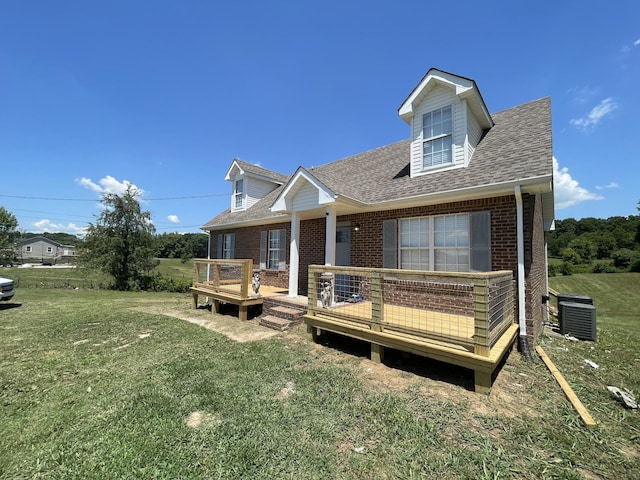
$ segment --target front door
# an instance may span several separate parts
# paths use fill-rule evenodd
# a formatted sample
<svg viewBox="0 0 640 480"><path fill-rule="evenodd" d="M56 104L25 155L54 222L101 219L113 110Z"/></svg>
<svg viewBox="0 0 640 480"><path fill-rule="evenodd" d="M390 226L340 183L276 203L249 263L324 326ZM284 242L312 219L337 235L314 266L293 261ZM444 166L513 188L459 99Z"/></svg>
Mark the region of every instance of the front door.
<svg viewBox="0 0 640 480"><path fill-rule="evenodd" d="M336 259L335 261L337 266L350 266L351 226L338 226L336 229ZM338 274L335 278L334 294L336 302L340 302L345 301L351 297L350 276Z"/></svg>
<svg viewBox="0 0 640 480"><path fill-rule="evenodd" d="M340 226L336 228L336 266L350 266L350 256L351 234L351 226Z"/></svg>

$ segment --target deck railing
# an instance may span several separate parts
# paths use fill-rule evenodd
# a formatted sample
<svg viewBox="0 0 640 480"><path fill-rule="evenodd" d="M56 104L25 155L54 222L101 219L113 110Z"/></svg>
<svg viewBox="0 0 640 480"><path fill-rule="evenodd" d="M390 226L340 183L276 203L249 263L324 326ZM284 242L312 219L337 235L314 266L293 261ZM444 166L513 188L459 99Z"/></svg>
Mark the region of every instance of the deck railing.
<svg viewBox="0 0 640 480"><path fill-rule="evenodd" d="M312 265L309 269L308 293L309 297L308 315L333 319L377 331L394 332L399 335L406 335L459 346L478 355L488 356L491 348L515 320L512 271L504 271L481 273L459 273Z"/></svg>
<svg viewBox="0 0 640 480"><path fill-rule="evenodd" d="M253 265L252 259L240 259L236 260L226 259L195 259L194 263L193 286L207 288L216 292L220 292L238 295L242 298L249 297Z"/></svg>

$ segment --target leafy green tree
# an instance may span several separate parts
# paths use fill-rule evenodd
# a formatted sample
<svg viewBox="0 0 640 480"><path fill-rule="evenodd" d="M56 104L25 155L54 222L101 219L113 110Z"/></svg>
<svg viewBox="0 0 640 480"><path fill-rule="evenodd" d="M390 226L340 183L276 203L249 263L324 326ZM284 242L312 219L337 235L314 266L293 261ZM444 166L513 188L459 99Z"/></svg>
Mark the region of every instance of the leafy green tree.
<svg viewBox="0 0 640 480"><path fill-rule="evenodd" d="M18 233L17 231L18 223L16 217L2 206L0 206L0 262L4 263L13 261L15 255L12 242Z"/></svg>
<svg viewBox="0 0 640 480"><path fill-rule="evenodd" d="M587 234L584 234L579 237L573 240L569 244L569 248L576 252L581 260L582 261L577 263L583 263L587 264L591 262L595 257L597 252L597 248L595 244L587 239Z"/></svg>
<svg viewBox="0 0 640 480"><path fill-rule="evenodd" d="M574 265L582 264L582 260L580 256L576 251L569 247L564 249L562 253L562 257L563 263Z"/></svg>
<svg viewBox="0 0 640 480"><path fill-rule="evenodd" d="M155 228L152 223L150 212L141 210L137 197L141 193L130 185L122 195L108 193L102 197L103 210L94 224L90 223L85 237L78 247L80 265L98 269L111 276L114 282L114 288L118 290L129 290L145 287L152 269L156 266L154 236Z"/></svg>

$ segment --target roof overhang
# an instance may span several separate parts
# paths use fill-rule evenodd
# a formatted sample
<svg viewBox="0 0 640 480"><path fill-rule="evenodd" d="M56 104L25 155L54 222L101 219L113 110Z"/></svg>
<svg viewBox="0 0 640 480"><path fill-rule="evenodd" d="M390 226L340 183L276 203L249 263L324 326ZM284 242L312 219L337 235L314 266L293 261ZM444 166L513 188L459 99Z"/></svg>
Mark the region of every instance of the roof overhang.
<svg viewBox="0 0 640 480"><path fill-rule="evenodd" d="M256 178L276 184L281 185L284 183L277 180L269 177L245 170L242 166L235 158L231 165L227 171L224 178L227 181L232 181L232 179L239 175Z"/></svg>
<svg viewBox="0 0 640 480"><path fill-rule="evenodd" d="M438 204L501 196L514 194L514 188L519 184L523 193L536 194L553 194L552 174L543 176L512 181L459 189L454 189L430 194L411 196L400 199L376 203L368 205L368 210L374 211L383 210L408 208L418 206L434 205Z"/></svg>
<svg viewBox="0 0 640 480"><path fill-rule="evenodd" d="M474 80L463 77L433 68L431 68L398 109L399 116L408 123L411 123L414 116L414 108L422 98L424 93L436 85L442 85L455 90L455 94L462 100L467 100L469 107L474 114L482 129L491 128L494 124L488 109Z"/></svg>
<svg viewBox="0 0 640 480"><path fill-rule="evenodd" d="M300 190L307 185L311 185L317 195L313 203L317 206L330 204L336 201L337 195L328 187L316 177L303 167L299 167L291 178L284 187L282 191L273 204L270 209L272 213L283 212L290 212L294 210L293 201Z"/></svg>

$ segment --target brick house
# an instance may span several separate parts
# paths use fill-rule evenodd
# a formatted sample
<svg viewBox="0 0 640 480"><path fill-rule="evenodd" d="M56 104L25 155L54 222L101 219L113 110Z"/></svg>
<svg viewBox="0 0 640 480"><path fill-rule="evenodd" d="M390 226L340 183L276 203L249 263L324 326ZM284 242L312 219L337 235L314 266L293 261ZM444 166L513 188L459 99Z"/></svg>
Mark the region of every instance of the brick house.
<svg viewBox="0 0 640 480"><path fill-rule="evenodd" d="M251 258L261 271L262 283L287 289L291 298L306 293L309 264L440 271L513 271L520 333L532 346L546 319L547 272L546 233L552 226L554 215L552 147L550 98L542 98L491 115L474 80L431 68L397 110L399 115L409 126L409 139L312 168L299 167L292 175L284 175L235 159L224 176L231 184L230 207L201 227L210 234L210 258Z"/></svg>

